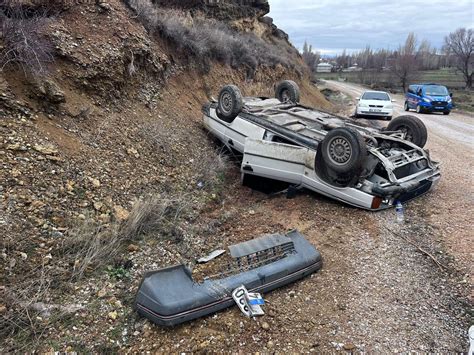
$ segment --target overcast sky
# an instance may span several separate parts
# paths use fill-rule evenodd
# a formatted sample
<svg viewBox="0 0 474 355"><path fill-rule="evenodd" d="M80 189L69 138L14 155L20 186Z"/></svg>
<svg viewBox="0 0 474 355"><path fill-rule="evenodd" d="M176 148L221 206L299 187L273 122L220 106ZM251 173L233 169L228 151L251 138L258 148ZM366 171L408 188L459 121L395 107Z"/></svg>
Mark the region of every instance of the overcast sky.
<svg viewBox="0 0 474 355"><path fill-rule="evenodd" d="M414 31L419 40L427 39L438 48L442 46L444 35L460 27L472 28L474 24L473 14L474 0L332 0L269 0L271 8L270 16L274 18L275 24L289 34L290 40L297 48L301 49L305 40L323 54L331 54L340 53L345 47L349 52L364 48L368 43L373 49L386 48L393 49L403 42L410 31Z"/></svg>

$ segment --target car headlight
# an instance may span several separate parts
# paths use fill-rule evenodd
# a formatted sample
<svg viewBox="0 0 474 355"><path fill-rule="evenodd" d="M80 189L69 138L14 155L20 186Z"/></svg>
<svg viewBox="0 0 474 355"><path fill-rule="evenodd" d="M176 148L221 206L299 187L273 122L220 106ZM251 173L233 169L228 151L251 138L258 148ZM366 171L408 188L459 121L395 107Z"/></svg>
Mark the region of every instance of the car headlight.
<svg viewBox="0 0 474 355"><path fill-rule="evenodd" d="M432 101L431 100L427 98L423 98L423 101L428 103Z"/></svg>
<svg viewBox="0 0 474 355"><path fill-rule="evenodd" d="M364 103L360 102L359 105L359 107L368 107L366 103Z"/></svg>
<svg viewBox="0 0 474 355"><path fill-rule="evenodd" d="M385 108L388 109L393 109L393 105L386 105Z"/></svg>
<svg viewBox="0 0 474 355"><path fill-rule="evenodd" d="M448 103L452 103L452 99L450 97L447 101Z"/></svg>

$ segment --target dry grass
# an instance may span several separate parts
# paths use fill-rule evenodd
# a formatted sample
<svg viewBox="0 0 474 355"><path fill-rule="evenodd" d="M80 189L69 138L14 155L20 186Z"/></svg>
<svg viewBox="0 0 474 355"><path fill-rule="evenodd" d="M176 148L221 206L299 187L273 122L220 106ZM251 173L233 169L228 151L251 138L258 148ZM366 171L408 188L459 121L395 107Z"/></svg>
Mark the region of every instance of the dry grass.
<svg viewBox="0 0 474 355"><path fill-rule="evenodd" d="M298 67L288 52L278 46L268 43L251 33L241 33L232 29L222 22L208 18L191 17L183 11L158 8L149 0L125 0L129 7L135 12L138 19L151 34L156 34L170 42L201 68L206 71L210 70L211 59L235 68L245 66L248 70L248 76L253 77L258 66L265 66L274 67L279 64L285 67L294 69Z"/></svg>

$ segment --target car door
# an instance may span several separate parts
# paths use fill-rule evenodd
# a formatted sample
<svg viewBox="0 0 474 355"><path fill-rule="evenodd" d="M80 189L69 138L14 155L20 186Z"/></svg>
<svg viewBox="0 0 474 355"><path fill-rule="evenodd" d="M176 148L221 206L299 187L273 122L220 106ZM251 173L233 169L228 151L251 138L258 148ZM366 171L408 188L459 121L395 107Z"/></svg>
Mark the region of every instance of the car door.
<svg viewBox="0 0 474 355"><path fill-rule="evenodd" d="M418 102L416 93L417 87L416 85L410 85L407 92L407 97L408 107L412 109L416 108Z"/></svg>
<svg viewBox="0 0 474 355"><path fill-rule="evenodd" d="M232 122L233 123L228 124L225 130L225 139L224 143L230 147L242 153L243 153L247 138L256 139L262 139L265 133L265 129L254 124L237 116Z"/></svg>
<svg viewBox="0 0 474 355"><path fill-rule="evenodd" d="M309 149L300 146L278 142L247 138L245 144L244 154L242 164L242 172L250 174L287 182L294 184L301 184L305 169L306 162L310 154Z"/></svg>

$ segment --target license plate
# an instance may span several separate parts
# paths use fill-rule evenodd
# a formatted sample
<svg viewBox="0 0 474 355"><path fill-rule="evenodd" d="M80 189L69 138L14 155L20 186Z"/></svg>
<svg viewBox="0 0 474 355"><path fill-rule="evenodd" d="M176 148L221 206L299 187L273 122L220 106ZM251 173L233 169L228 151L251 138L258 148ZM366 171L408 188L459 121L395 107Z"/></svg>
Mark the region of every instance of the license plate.
<svg viewBox="0 0 474 355"><path fill-rule="evenodd" d="M369 112L381 112L381 109L369 109Z"/></svg>
<svg viewBox="0 0 474 355"><path fill-rule="evenodd" d="M444 109L444 107L435 107L435 109Z"/></svg>

